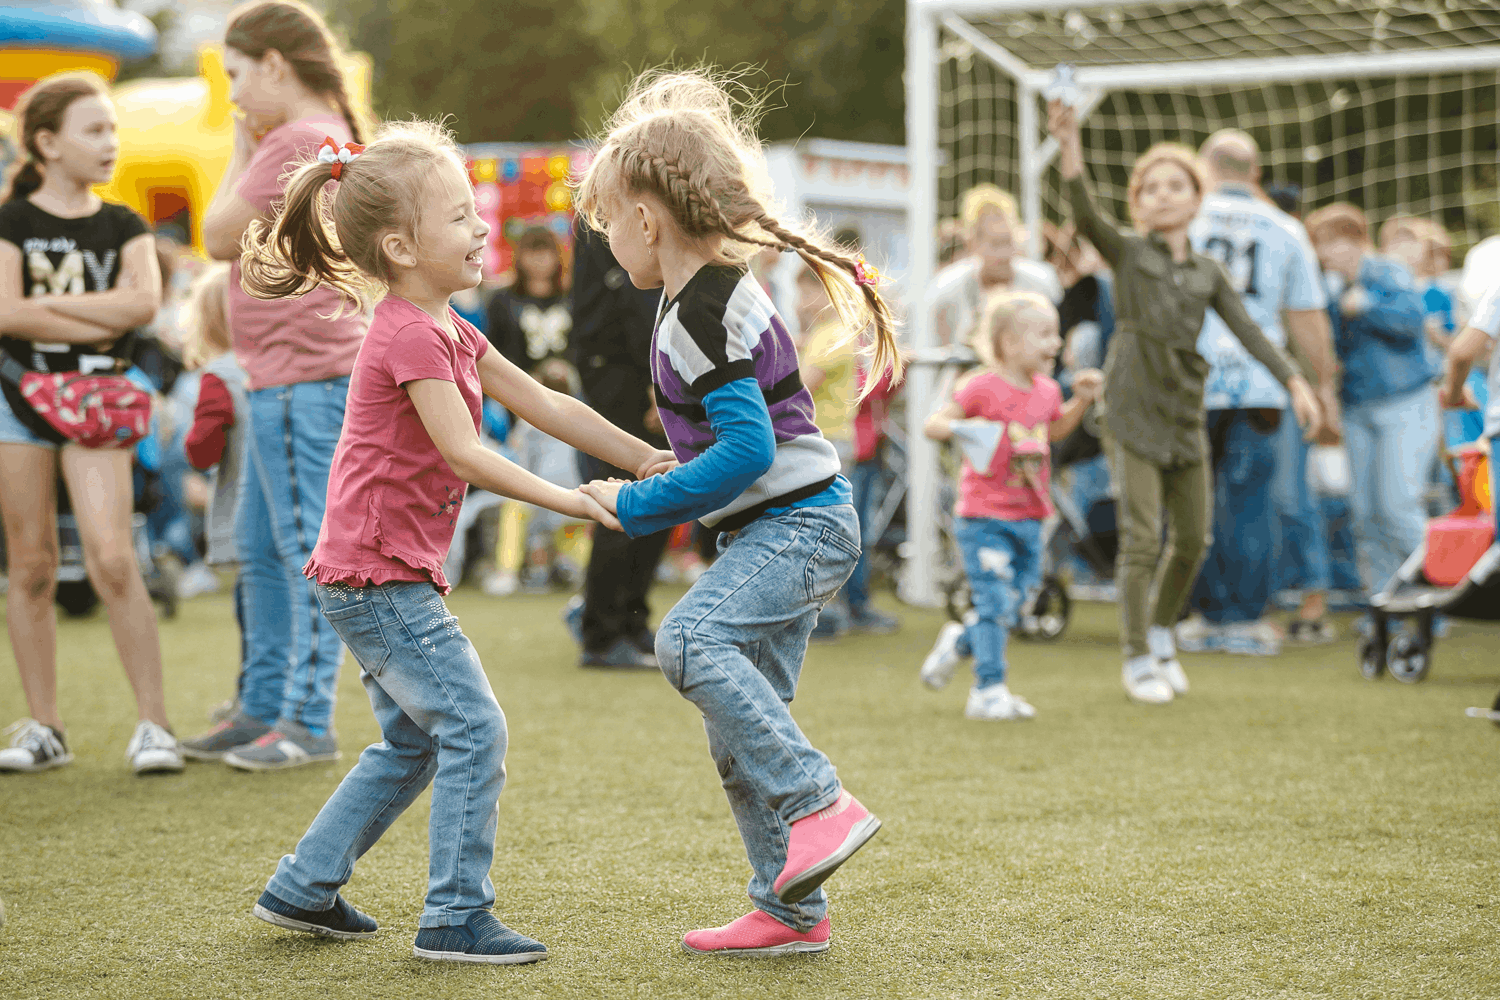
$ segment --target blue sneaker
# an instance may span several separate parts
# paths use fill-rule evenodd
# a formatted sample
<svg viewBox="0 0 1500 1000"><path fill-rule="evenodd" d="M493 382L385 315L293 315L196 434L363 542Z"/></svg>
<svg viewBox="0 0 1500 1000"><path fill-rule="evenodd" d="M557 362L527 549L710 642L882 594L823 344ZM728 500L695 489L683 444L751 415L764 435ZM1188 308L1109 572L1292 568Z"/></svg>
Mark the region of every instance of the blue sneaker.
<svg viewBox="0 0 1500 1000"><path fill-rule="evenodd" d="M539 942L507 928L487 910L477 910L461 925L420 928L416 937L413 952L415 956L426 960L497 964L523 964L539 961L548 957L547 948Z"/></svg>
<svg viewBox="0 0 1500 1000"><path fill-rule="evenodd" d="M306 910L284 901L267 890L263 892L252 911L254 916L276 926L339 940L356 940L374 936L379 928L374 919L356 909L340 896L336 894L333 906L321 911Z"/></svg>

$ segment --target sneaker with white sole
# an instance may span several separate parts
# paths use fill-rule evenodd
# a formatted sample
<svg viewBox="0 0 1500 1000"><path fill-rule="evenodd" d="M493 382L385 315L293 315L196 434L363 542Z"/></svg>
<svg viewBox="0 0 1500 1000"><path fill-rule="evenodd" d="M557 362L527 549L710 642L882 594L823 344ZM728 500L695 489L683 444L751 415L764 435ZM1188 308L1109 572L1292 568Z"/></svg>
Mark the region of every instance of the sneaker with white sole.
<svg viewBox="0 0 1500 1000"><path fill-rule="evenodd" d="M960 649L960 642L967 631L961 623L949 621L941 627L934 645L921 666L920 677L925 685L934 690L942 689L949 683L957 666L964 659Z"/></svg>
<svg viewBox="0 0 1500 1000"><path fill-rule="evenodd" d="M205 761L219 761L228 753L245 746L269 732L272 727L261 721L245 714L241 711L221 721L212 730L180 742L180 748L183 754L190 759Z"/></svg>
<svg viewBox="0 0 1500 1000"><path fill-rule="evenodd" d="M336 894L333 905L323 910L307 910L285 901L266 890L261 895L251 911L255 917L279 927L337 940L354 940L372 937L379 931L377 922L351 905L340 895Z"/></svg>
<svg viewBox="0 0 1500 1000"><path fill-rule="evenodd" d="M1232 623L1222 626L1219 645L1223 651L1230 654L1268 657L1280 655L1283 638L1281 631L1273 622L1261 621Z"/></svg>
<svg viewBox="0 0 1500 1000"><path fill-rule="evenodd" d="M1155 658L1148 654L1126 660L1122 668L1122 682L1128 696L1134 701L1145 704L1166 704L1171 702L1174 696L1171 686L1157 674L1155 667Z"/></svg>
<svg viewBox="0 0 1500 1000"><path fill-rule="evenodd" d="M335 735L331 730L322 736L314 736L304 725L288 720L280 720L271 730L249 744L237 748L223 755L224 763L241 770L261 771L278 770L314 763L338 760L341 756Z"/></svg>
<svg viewBox="0 0 1500 1000"><path fill-rule="evenodd" d="M1035 717L1035 708L1010 693L1004 682L983 687L970 689L964 717L975 720L1004 721L1019 721Z"/></svg>
<svg viewBox="0 0 1500 1000"><path fill-rule="evenodd" d="M463 924L419 928L413 947L413 956L431 961L489 964L525 964L545 960L549 953L543 944L505 926L487 910L477 910Z"/></svg>
<svg viewBox="0 0 1500 1000"><path fill-rule="evenodd" d="M1158 675L1169 685L1175 697L1185 695L1189 689L1189 684L1176 652L1173 630L1162 626L1151 626L1148 630L1148 645L1156 662L1155 668Z"/></svg>
<svg viewBox="0 0 1500 1000"><path fill-rule="evenodd" d="M791 823L787 844L787 860L773 887L779 899L786 904L799 902L818 887L878 832L882 823L849 793L841 790L839 798L830 806Z"/></svg>
<svg viewBox="0 0 1500 1000"><path fill-rule="evenodd" d="M148 720L140 720L125 752L136 774L183 771L185 764L177 740L173 734L162 726Z"/></svg>
<svg viewBox="0 0 1500 1000"><path fill-rule="evenodd" d="M0 771L21 772L38 772L62 766L71 762L73 757L67 747L62 733L33 719L25 718L7 727L2 733L12 735L10 746L0 751Z"/></svg>
<svg viewBox="0 0 1500 1000"><path fill-rule="evenodd" d="M807 932L799 932L781 923L761 910L755 910L722 927L694 930L683 936L683 948L691 954L730 957L767 957L824 952L830 948L831 924L826 917Z"/></svg>
<svg viewBox="0 0 1500 1000"><path fill-rule="evenodd" d="M1176 625L1174 651L1178 649L1189 652L1212 652L1221 650L1221 637L1222 627L1210 623L1200 615L1195 614Z"/></svg>

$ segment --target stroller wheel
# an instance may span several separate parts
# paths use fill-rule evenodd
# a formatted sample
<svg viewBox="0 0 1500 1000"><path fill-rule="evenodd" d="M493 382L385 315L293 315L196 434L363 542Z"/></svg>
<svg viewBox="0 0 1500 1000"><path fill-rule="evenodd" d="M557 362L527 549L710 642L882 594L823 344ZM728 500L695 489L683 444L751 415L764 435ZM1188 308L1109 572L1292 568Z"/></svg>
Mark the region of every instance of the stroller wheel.
<svg viewBox="0 0 1500 1000"><path fill-rule="evenodd" d="M1385 650L1378 647L1372 638L1366 637L1360 640L1358 653L1360 674L1367 680L1377 680L1386 670L1386 663Z"/></svg>
<svg viewBox="0 0 1500 1000"><path fill-rule="evenodd" d="M1062 582L1055 577L1048 576L1037 593L1030 612L1022 620L1031 626L1025 629L1025 634L1029 637L1047 641L1057 640L1065 630L1069 622L1071 610L1071 600Z"/></svg>
<svg viewBox="0 0 1500 1000"><path fill-rule="evenodd" d="M1402 632L1391 639L1387 655L1388 667L1392 677L1404 683L1417 683L1425 679L1430 663L1429 649L1423 644L1420 637L1408 632Z"/></svg>

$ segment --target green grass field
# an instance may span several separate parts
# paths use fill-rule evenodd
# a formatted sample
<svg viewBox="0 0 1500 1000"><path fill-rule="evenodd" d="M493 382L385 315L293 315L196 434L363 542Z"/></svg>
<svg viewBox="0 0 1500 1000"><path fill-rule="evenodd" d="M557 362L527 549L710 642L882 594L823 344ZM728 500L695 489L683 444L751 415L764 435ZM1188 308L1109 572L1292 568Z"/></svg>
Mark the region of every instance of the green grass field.
<svg viewBox="0 0 1500 1000"><path fill-rule="evenodd" d="M886 823L879 837L830 882L835 938L829 954L780 960L702 960L680 951L681 933L741 915L748 870L693 709L655 675L609 676L577 669L554 596L493 601L466 590L450 602L483 658L512 728L496 858L497 915L550 946L550 961L523 968L439 967L410 956L426 875L426 797L363 860L346 895L383 924L372 942L328 943L271 928L248 912L267 878L376 730L351 660L341 681L342 762L263 776L197 763L181 776L134 778L122 756L135 713L102 616L62 624L61 697L77 762L57 772L0 779L1 998L212 998L653 997L1479 998L1500 995L1500 817L1495 786L1500 730L1462 716L1465 705L1488 705L1500 683L1500 632L1462 624L1438 648L1431 679L1417 687L1359 679L1350 640L1268 661L1186 656L1193 693L1168 709L1128 705L1119 686L1113 607L1081 604L1064 642L1013 645L1012 685L1040 709L1033 723L973 723L961 718L965 682L933 695L914 676L940 618L907 609L901 634L813 648L795 714L847 783ZM180 736L204 729L205 712L232 689L238 643L227 598L196 599L163 628L170 708ZM25 713L8 645L0 647L0 725Z"/></svg>

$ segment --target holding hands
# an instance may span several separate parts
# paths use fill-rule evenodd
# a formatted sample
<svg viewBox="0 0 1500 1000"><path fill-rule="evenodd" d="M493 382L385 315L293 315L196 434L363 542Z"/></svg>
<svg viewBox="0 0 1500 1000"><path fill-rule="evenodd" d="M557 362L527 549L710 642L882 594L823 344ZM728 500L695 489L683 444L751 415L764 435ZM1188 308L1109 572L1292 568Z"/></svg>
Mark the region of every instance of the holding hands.
<svg viewBox="0 0 1500 1000"><path fill-rule="evenodd" d="M595 480L580 486L576 492L587 504L585 515L615 530L623 530L616 516L619 492L628 482L614 477L604 480ZM643 480L651 476L668 472L679 466L675 456L671 451L655 451L642 462L636 473L638 479Z"/></svg>
<svg viewBox="0 0 1500 1000"><path fill-rule="evenodd" d="M1104 376L1101 370L1091 368L1078 371L1073 377L1072 390L1075 397L1081 397L1090 402L1096 401L1101 394L1104 383Z"/></svg>

